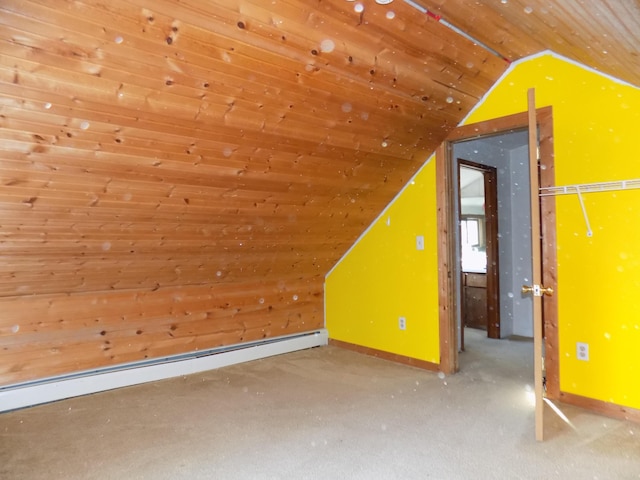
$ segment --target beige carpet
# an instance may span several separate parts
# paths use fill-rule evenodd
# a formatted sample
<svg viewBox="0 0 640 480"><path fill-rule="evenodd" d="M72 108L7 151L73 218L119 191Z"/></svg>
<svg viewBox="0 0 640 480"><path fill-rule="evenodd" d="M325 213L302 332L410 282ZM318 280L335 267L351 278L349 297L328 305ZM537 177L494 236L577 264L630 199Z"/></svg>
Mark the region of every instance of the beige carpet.
<svg viewBox="0 0 640 480"><path fill-rule="evenodd" d="M485 339L480 331L467 331L467 351L461 355L462 373L447 377L326 346L191 376L0 414L0 479L451 479L640 479L640 426L594 415L572 407L563 407L575 430L547 410L547 442L536 444L530 395L532 380L532 345L529 341Z"/></svg>

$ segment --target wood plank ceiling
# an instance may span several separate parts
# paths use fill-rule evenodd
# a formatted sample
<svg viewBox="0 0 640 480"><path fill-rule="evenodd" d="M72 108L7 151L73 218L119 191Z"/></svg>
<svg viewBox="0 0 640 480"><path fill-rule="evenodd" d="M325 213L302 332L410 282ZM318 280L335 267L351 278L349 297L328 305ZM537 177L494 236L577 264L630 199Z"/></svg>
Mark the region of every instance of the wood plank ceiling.
<svg viewBox="0 0 640 480"><path fill-rule="evenodd" d="M546 50L551 50L566 57L640 87L640 3L636 0L580 0L574 1L552 0L503 0L485 1L463 0L423 0L421 4L471 36L512 61Z"/></svg>
<svg viewBox="0 0 640 480"><path fill-rule="evenodd" d="M0 354L0 385L58 374L318 329L323 325L323 276L446 136L508 67L508 62L409 4L398 0L390 5L340 0L181 0L3 0L0 4ZM511 60L548 48L639 85L637 3L583 1L569 12L562 2L473 2L452 0L421 3Z"/></svg>

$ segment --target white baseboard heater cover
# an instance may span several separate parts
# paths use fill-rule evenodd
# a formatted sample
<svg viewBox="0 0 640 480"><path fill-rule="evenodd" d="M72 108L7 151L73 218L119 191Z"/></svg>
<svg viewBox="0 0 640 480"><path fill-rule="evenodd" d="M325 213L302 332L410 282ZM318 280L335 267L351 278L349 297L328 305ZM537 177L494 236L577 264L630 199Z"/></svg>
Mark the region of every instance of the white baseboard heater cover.
<svg viewBox="0 0 640 480"><path fill-rule="evenodd" d="M8 411L94 393L155 381L206 371L245 362L328 344L328 334L326 328L317 331L296 335L286 336L255 342L167 357L78 373L7 386L0 388L0 412Z"/></svg>

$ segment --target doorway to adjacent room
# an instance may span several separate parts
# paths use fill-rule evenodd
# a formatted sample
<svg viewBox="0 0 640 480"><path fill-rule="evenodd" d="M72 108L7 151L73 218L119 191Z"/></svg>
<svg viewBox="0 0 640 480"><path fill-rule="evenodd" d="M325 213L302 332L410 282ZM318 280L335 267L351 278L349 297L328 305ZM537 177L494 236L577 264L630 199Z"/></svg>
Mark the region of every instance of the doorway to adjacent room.
<svg viewBox="0 0 640 480"><path fill-rule="evenodd" d="M496 266L499 271L496 291L498 296L500 324L499 337L533 337L533 324L531 312L531 298L521 294L522 285L531 281L530 201L527 125L527 114L523 113L457 128L441 146L436 153L439 210L441 294L440 320L441 334L441 365L443 371L451 373L459 370L459 354L463 339L462 311L463 281L461 225L459 169L465 160L481 166L495 168L497 176L497 227L498 251ZM559 389L556 321L557 295L544 301L545 362L547 382L547 395L553 398ZM538 109L538 130L540 157L540 186L554 185L553 168L553 129L551 107ZM545 283L553 284L556 269L555 248L555 204L545 198L541 199L543 247L542 251ZM479 242L475 253L479 254L482 249Z"/></svg>

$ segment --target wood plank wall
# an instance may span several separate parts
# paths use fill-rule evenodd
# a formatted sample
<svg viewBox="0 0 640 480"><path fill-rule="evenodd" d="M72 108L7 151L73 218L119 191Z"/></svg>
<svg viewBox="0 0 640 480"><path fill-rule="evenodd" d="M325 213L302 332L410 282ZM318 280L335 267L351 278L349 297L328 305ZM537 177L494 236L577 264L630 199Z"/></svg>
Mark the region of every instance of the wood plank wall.
<svg viewBox="0 0 640 480"><path fill-rule="evenodd" d="M391 9L365 2L365 12L355 12L353 3L341 1L286 1L112 0L3 0L0 4L0 386L67 373L317 329L323 326L323 276L502 72L507 65L401 2Z"/></svg>

